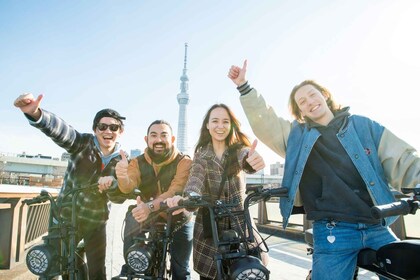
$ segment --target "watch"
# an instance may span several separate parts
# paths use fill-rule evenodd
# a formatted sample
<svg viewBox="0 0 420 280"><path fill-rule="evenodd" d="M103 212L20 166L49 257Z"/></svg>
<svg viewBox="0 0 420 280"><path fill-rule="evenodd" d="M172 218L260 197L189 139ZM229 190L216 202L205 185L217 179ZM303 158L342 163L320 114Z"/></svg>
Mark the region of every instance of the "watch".
<svg viewBox="0 0 420 280"><path fill-rule="evenodd" d="M148 202L146 204L150 211L153 212L154 210L154 205L152 201Z"/></svg>

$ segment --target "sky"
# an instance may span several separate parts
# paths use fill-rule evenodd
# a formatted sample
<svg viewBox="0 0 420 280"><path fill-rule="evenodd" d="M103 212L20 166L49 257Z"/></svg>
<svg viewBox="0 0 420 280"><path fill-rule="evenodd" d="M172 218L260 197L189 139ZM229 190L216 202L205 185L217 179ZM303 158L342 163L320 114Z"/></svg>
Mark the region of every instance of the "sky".
<svg viewBox="0 0 420 280"><path fill-rule="evenodd" d="M286 1L282 0L264 1L235 0L225 1L183 1L5 1L0 1L0 129L3 135L0 145L0 153L15 153L40 154L60 157L64 150L29 125L22 113L12 103L21 93L43 94L42 108L55 113L81 132L90 132L94 114L101 109L111 107L126 117L125 130L120 142L125 150L145 148L144 137L149 124L156 119L164 119L170 122L177 135L179 106L177 102L184 59L184 44L188 43L187 74L189 78L189 103L187 108L188 144L192 151L197 140L204 114L213 103L224 103L231 107L241 122L243 130L253 141L255 137L241 108L238 91L226 75L231 65L242 65L244 59L248 60L247 78L279 115L287 119L292 119L287 106L288 98L293 86L306 79L315 80L330 90L340 104L351 107L351 113L367 116L383 125L417 149L420 149L419 81L420 65L420 39L418 35L420 2L416 0ZM285 161L259 142L257 149L268 164Z"/></svg>

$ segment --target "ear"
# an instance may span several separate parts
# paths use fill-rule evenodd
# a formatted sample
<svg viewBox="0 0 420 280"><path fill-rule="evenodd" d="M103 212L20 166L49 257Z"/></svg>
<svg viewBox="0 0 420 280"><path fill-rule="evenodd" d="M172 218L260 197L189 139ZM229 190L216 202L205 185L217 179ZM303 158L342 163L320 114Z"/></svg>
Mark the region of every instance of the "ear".
<svg viewBox="0 0 420 280"><path fill-rule="evenodd" d="M147 136L144 136L144 141L145 139L146 144L148 144L148 140Z"/></svg>
<svg viewBox="0 0 420 280"><path fill-rule="evenodd" d="M209 128L208 123L207 122L206 127L208 130Z"/></svg>
<svg viewBox="0 0 420 280"><path fill-rule="evenodd" d="M171 139L171 143L173 144L174 143L176 138L174 137L176 136L172 136Z"/></svg>

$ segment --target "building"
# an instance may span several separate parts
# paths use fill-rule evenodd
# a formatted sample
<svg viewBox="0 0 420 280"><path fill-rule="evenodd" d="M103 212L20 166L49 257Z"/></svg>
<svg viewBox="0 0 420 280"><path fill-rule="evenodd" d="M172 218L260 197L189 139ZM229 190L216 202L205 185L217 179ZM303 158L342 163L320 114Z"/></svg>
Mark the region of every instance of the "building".
<svg viewBox="0 0 420 280"><path fill-rule="evenodd" d="M178 127L177 138L177 146L178 150L184 153L188 154L188 148L187 129L188 125L187 118L187 106L189 102L188 83L189 79L187 75L187 50L188 46L186 42L185 45L184 64L183 73L180 78L181 82L180 87L180 92L177 96L179 107Z"/></svg>
<svg viewBox="0 0 420 280"><path fill-rule="evenodd" d="M61 161L66 161L70 160L70 153L65 152L63 153L62 153L61 157Z"/></svg>
<svg viewBox="0 0 420 280"><path fill-rule="evenodd" d="M270 164L270 175L279 175L283 176L284 174L284 163L277 162L273 164Z"/></svg>
<svg viewBox="0 0 420 280"><path fill-rule="evenodd" d="M7 154L9 155L1 154L0 157L0 184L28 185L37 186L48 186L61 187L67 166L67 161L61 161L57 158L54 158L50 156L45 156L40 154L36 155L29 155L25 153L20 154Z"/></svg>
<svg viewBox="0 0 420 280"><path fill-rule="evenodd" d="M131 159L136 158L136 157L141 155L142 154L142 150L138 149L134 149L130 150L130 157Z"/></svg>

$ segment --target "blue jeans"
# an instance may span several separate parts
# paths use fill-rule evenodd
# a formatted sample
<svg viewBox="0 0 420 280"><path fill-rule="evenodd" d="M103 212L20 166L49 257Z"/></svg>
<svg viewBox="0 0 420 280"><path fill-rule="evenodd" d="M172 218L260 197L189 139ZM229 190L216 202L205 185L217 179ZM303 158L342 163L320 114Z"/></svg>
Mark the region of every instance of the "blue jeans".
<svg viewBox="0 0 420 280"><path fill-rule="evenodd" d="M189 261L191 254L192 249L193 231L193 223L194 222L190 221L177 230L174 234L172 242L170 246L171 262L172 280L189 280L191 272L189 266ZM131 213L132 212L127 212L126 216L124 232L124 257L128 250L134 242L134 238L138 236L141 231L141 226L134 218Z"/></svg>
<svg viewBox="0 0 420 280"><path fill-rule="evenodd" d="M171 261L172 279L175 280L187 279L188 280L191 278L191 272L189 266L189 262L191 254L193 243L193 228L194 224L193 221L189 221L189 222L182 226L174 235L170 250L171 256Z"/></svg>
<svg viewBox="0 0 420 280"><path fill-rule="evenodd" d="M316 221L313 225L313 229L314 249L312 269L312 280L352 280L355 271L357 262L357 256L360 250L366 248L370 248L376 250L385 245L399 239L394 234L388 227L384 227L380 225L372 225L357 223L335 222L335 225L327 221Z"/></svg>

